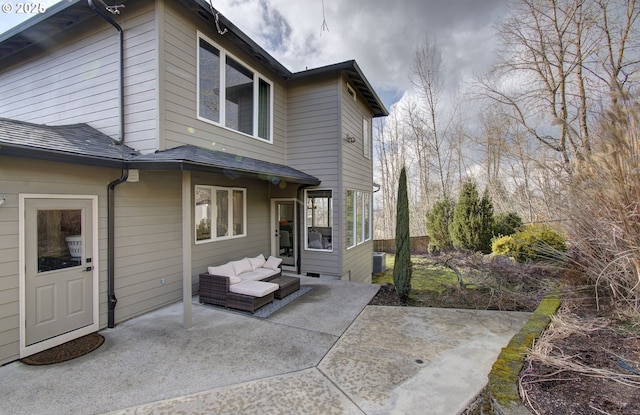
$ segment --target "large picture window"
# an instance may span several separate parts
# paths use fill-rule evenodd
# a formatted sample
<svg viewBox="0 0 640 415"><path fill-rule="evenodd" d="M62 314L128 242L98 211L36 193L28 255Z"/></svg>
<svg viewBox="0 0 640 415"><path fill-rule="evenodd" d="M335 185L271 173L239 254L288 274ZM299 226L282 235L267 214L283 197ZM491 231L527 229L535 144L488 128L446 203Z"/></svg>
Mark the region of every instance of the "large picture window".
<svg viewBox="0 0 640 415"><path fill-rule="evenodd" d="M197 185L195 189L195 227L196 243L210 242L212 241L246 236L246 189L205 186Z"/></svg>
<svg viewBox="0 0 640 415"><path fill-rule="evenodd" d="M333 214L332 203L332 190L307 190L305 199L306 213L306 243L305 245L306 249L332 251L332 218Z"/></svg>
<svg viewBox="0 0 640 415"><path fill-rule="evenodd" d="M347 249L371 240L372 219L371 204L372 196L371 192L367 192L351 190L347 190L346 201L347 227Z"/></svg>
<svg viewBox="0 0 640 415"><path fill-rule="evenodd" d="M239 132L271 142L272 141L273 91L272 83L243 63L216 45L202 34L198 34L198 118L205 121L214 123Z"/></svg>

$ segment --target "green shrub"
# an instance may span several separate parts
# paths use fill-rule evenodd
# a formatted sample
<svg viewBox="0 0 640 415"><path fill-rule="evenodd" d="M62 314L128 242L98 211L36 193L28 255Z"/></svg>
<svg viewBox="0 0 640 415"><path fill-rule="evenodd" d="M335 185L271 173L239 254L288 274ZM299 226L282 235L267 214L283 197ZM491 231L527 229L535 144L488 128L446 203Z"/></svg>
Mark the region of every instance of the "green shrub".
<svg viewBox="0 0 640 415"><path fill-rule="evenodd" d="M486 189L481 200L479 196L475 182L467 181L463 186L457 203L454 210L453 219L449 229L452 242L454 247L465 250L480 251L486 253L491 252L491 239L493 231L493 204Z"/></svg>
<svg viewBox="0 0 640 415"><path fill-rule="evenodd" d="M427 223L426 225L429 238L429 249L431 253L436 250L441 251L445 251L449 250L453 247L449 231L449 226L452 222L455 205L454 201L448 198L436 202L427 216Z"/></svg>
<svg viewBox="0 0 640 415"><path fill-rule="evenodd" d="M514 243L514 238L510 235L499 237L494 239L492 243L492 253L499 255L509 255L513 249Z"/></svg>
<svg viewBox="0 0 640 415"><path fill-rule="evenodd" d="M546 225L534 225L528 226L512 235L502 237L494 240L492 246L492 252L499 255L508 255L513 257L519 262L537 261L544 260L559 260L563 257L562 253L567 251L567 246L564 237L556 231Z"/></svg>
<svg viewBox="0 0 640 415"><path fill-rule="evenodd" d="M523 224L522 220L518 214L512 212L507 213L499 213L495 215L494 220L494 224L493 235L497 237L502 236L506 236L514 234Z"/></svg>

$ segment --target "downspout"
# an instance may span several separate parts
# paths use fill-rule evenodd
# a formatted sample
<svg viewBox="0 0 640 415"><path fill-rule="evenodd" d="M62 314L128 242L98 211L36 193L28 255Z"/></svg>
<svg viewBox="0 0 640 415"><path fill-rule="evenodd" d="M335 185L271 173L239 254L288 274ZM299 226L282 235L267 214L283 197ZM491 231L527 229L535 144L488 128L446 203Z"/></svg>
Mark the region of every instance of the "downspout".
<svg viewBox="0 0 640 415"><path fill-rule="evenodd" d="M115 328L115 309L117 301L115 294L115 272L114 268L115 262L115 240L114 236L115 232L114 215L115 210L114 191L116 186L126 181L128 177L128 169L122 169L122 176L119 178L109 183L107 196L108 198L108 328Z"/></svg>
<svg viewBox="0 0 640 415"><path fill-rule="evenodd" d="M115 140L117 144L123 144L125 136L124 125L124 73L123 50L123 28L102 10L97 7L92 0L88 0L88 5L100 16L115 28L118 32L119 53L118 57L119 65L119 139Z"/></svg>
<svg viewBox="0 0 640 415"><path fill-rule="evenodd" d="M114 215L115 211L114 191L116 186L126 181L128 177L128 168L123 168L121 177L108 184L108 248L108 328L115 328L115 311L117 300L115 293L115 217ZM124 121L125 123L124 110L124 76L123 47L123 31L120 25L116 22L108 15L94 4L93 0L87 0L90 7L101 17L115 28L118 33L118 56L119 72L118 76L119 86L118 111L119 109L119 137L115 140L116 144L123 144L125 138Z"/></svg>

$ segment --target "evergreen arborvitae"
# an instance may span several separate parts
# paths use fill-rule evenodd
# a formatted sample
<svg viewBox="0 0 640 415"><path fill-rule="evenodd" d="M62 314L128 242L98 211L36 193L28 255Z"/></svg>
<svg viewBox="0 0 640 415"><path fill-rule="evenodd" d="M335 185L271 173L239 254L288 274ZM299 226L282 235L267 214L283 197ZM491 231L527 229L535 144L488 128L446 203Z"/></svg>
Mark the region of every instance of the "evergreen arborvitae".
<svg viewBox="0 0 640 415"><path fill-rule="evenodd" d="M493 228L493 206L487 190L485 190L483 198L480 199L475 182L468 181L464 184L454 211L453 220L450 227L450 233L453 245L457 248L467 250L480 251L488 253L491 252L491 240Z"/></svg>
<svg viewBox="0 0 640 415"><path fill-rule="evenodd" d="M430 250L446 251L449 250L453 247L449 231L449 227L453 219L453 215L455 204L452 199L446 198L436 202L431 210L428 214L426 227L429 238L429 246Z"/></svg>
<svg viewBox="0 0 640 415"><path fill-rule="evenodd" d="M409 210L407 186L406 171L403 166L400 175L398 189L397 206L396 229L396 254L393 274L394 284L399 297L404 303L407 300L411 289L411 275L412 271L411 264L409 220Z"/></svg>
<svg viewBox="0 0 640 415"><path fill-rule="evenodd" d="M479 244L476 249L486 254L491 253L491 241L493 236L494 224L494 213L493 204L487 188L486 187L481 200L479 208L480 221L479 236Z"/></svg>

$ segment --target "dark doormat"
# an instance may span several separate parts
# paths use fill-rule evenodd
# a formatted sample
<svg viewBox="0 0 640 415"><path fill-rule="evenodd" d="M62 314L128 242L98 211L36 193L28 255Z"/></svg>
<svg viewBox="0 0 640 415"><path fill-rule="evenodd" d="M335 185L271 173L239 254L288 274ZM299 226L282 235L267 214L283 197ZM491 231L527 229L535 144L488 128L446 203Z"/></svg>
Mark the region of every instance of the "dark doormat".
<svg viewBox="0 0 640 415"><path fill-rule="evenodd" d="M104 342L104 337L97 333L93 333L65 343L27 357L20 360L22 362L29 365L46 365L58 363L70 360L87 354L101 346Z"/></svg>

